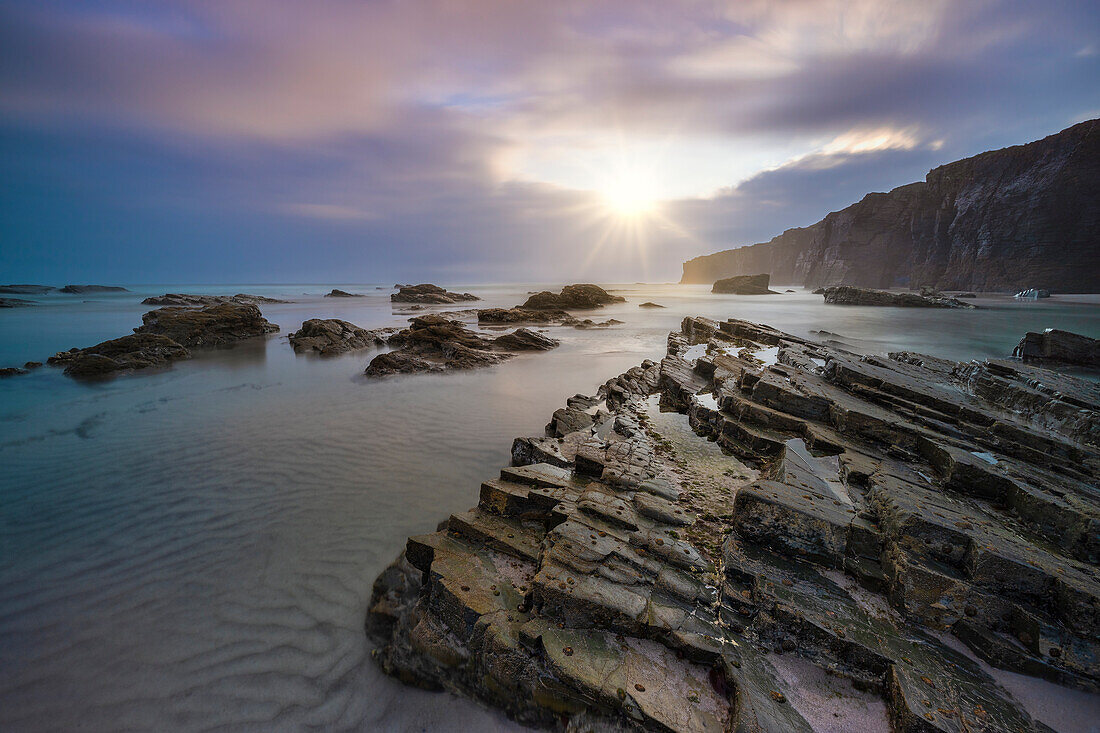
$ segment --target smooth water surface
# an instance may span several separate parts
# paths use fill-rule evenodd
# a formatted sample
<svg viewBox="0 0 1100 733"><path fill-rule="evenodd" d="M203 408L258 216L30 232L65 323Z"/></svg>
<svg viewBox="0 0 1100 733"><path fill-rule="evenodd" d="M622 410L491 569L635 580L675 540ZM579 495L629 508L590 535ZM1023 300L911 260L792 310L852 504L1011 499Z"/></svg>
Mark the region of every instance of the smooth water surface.
<svg viewBox="0 0 1100 733"><path fill-rule="evenodd" d="M340 317L367 328L404 323L411 313L390 305L388 285L143 286L121 295L31 296L40 306L0 311L0 367L125 334L140 322L142 297L170 292L253 293L297 301L260 307L282 332L228 349L196 351L195 358L166 369L92 384L75 382L49 366L0 383L0 727L6 730L490 730L516 727L501 716L458 698L406 688L381 674L371 661L362 628L373 577L402 550L406 535L432 530L443 517L476 504L479 484L507 463L513 436L540 434L551 413L575 392L592 393L605 379L664 351L665 338L685 315L747 318L806 336L825 329L861 351L915 350L960 359L1007 355L1025 331L1056 326L1100 338L1100 297L1068 295L1034 303L983 297L979 311L823 306L820 297L802 291L772 296L715 296L702 286L620 286L628 301L591 313L594 319L618 318L626 324L606 330L548 329L563 345L548 353L523 355L494 368L468 373L366 380L362 371L376 349L331 359L294 355L285 337L308 317ZM479 307L515 305L540 286L461 287L485 298ZM333 286L368 295L357 299L322 298ZM668 306L661 310L638 309L648 299Z"/></svg>

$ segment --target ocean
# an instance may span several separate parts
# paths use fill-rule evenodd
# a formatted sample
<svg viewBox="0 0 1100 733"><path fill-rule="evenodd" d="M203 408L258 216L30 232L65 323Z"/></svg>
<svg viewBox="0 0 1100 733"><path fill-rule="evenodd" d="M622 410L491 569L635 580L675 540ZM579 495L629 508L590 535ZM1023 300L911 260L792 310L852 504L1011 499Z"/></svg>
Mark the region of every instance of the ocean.
<svg viewBox="0 0 1100 733"><path fill-rule="evenodd" d="M711 295L707 286L641 285L607 286L628 300L591 313L595 320L619 319L624 325L590 330L550 327L562 346L547 353L525 354L486 370L368 380L361 374L376 349L325 359L293 353L286 336L308 318L341 318L367 328L405 324L411 313L390 303L389 283L278 285L144 285L119 294L20 296L39 301L36 307L0 310L0 366L12 366L129 333L148 309L140 300L167 292L226 294L244 292L296 301L259 307L282 331L270 338L202 352L167 369L92 383L76 382L50 366L0 382L0 728L7 730L509 730L517 727L498 714L455 696L410 689L383 675L372 662L362 628L373 579L403 548L406 536L433 530L446 515L475 505L480 484L507 463L513 436L541 434L554 409L575 393L592 394L606 379L664 351L666 337L685 315L748 318L803 336L834 339L860 352L918 351L960 360L1007 356L1025 331L1056 327L1100 338L1100 296L1059 296L1036 302L1002 296L978 298L979 311L827 306L807 291L768 296ZM483 302L429 308L438 310L515 305L545 285L452 286L482 296ZM352 299L322 298L333 287L367 295ZM645 300L661 303L665 309L639 309Z"/></svg>

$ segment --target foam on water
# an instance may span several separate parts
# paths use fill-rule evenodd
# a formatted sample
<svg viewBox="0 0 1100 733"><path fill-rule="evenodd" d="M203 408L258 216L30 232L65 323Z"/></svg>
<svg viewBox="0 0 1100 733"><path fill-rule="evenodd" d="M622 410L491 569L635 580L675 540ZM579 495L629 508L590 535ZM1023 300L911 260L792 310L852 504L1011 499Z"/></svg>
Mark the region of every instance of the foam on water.
<svg viewBox="0 0 1100 733"><path fill-rule="evenodd" d="M613 330L548 329L563 345L551 352L521 356L483 372L367 380L361 376L373 349L328 360L292 353L285 336L308 317L338 317L368 328L402 324L412 313L394 314L387 287L328 285L148 286L123 295L37 298L39 307L0 311L0 367L122 335L140 323L141 298L165 292L252 293L300 301L260 307L282 333L226 350L203 351L167 370L92 384L77 383L49 367L0 382L0 673L0 728L7 730L333 730L508 729L514 724L465 700L407 688L381 674L371 661L362 629L372 580L402 549L406 536L431 530L447 514L476 504L479 484L506 464L514 435L539 435L552 412L574 393L592 393L602 381L646 359L663 356L666 335L688 314L764 321L802 336L823 327L886 350L907 349L966 359L1009 353L1022 332L1051 324L1098 336L1100 309L1086 303L997 301L980 311L830 308L802 292L769 299L710 295L703 286L629 286L618 291L630 299L598 313L626 324ZM461 287L484 297L483 307L515 305L544 285ZM332 287L367 293L364 299L322 299ZM667 309L637 309L643 300L661 301Z"/></svg>

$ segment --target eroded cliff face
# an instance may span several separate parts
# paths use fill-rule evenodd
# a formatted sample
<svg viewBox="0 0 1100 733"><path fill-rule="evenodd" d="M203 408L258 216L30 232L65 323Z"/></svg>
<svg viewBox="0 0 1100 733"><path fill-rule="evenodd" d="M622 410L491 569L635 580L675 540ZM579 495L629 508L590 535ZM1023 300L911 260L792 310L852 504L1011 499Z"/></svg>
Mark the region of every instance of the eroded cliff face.
<svg viewBox="0 0 1100 733"><path fill-rule="evenodd" d="M989 152L932 169L924 181L907 185L886 193L875 193L809 227L788 230L768 242L699 257L685 263L682 283L710 283L730 276L768 272L776 284L799 284L812 288L842 285L881 288L932 285L944 290L1013 291L1036 286L1059 292L1100 292L1100 127L1100 120L1091 120L1032 143Z"/></svg>

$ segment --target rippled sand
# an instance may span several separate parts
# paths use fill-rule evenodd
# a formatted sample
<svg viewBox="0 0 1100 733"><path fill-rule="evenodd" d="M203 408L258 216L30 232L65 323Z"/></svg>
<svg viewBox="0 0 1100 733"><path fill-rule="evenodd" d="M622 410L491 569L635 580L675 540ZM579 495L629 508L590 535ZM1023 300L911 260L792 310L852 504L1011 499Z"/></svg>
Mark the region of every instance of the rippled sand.
<svg viewBox="0 0 1100 733"><path fill-rule="evenodd" d="M1097 307L1025 310L1007 302L1005 311L929 313L823 308L819 296L715 297L697 289L649 288L626 293L631 301L600 312L627 324L611 331L554 330L564 346L546 354L524 355L495 368L473 373L368 381L359 376L374 350L328 360L294 355L284 337L307 317L341 316L367 328L400 322L385 299L389 291L354 303L308 302L262 308L284 331L270 340L203 354L163 372L82 386L47 368L0 383L0 728L7 730L491 730L515 728L514 724L465 700L404 687L380 674L370 660L362 628L372 578L402 549L406 535L430 530L447 514L475 504L479 483L508 461L512 436L537 433L566 395L592 392L605 378L664 351L664 337L685 313L754 318L797 333L826 328L870 349L943 347L945 355L960 359L1010 349L1021 331L1075 318L1078 331L1098 331ZM0 314L0 367L125 332L146 309L134 297ZM485 289L486 305L514 305L533 287ZM656 313L636 308L647 299L670 307ZM252 286L247 292L287 296Z"/></svg>

